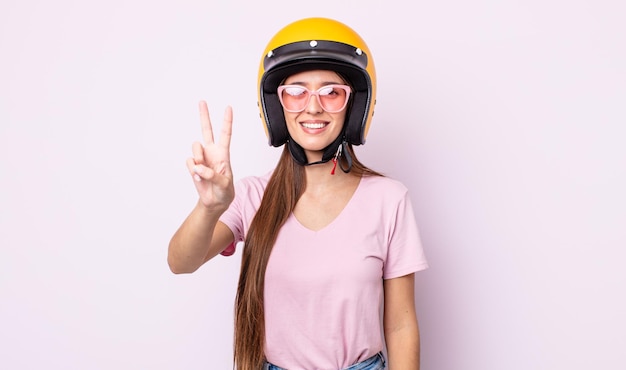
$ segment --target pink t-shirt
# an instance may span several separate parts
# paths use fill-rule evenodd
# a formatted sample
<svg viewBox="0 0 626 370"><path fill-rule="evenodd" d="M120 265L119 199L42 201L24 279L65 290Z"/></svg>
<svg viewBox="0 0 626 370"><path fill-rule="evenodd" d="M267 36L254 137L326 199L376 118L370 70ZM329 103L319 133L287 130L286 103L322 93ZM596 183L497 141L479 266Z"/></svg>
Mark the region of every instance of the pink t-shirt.
<svg viewBox="0 0 626 370"><path fill-rule="evenodd" d="M302 226L292 214L280 231L267 267L265 285L266 359L275 365L292 370L305 369L335 370L345 368L371 357L383 349L381 310L383 299L383 280L410 274L428 267L421 245L412 207L406 187L398 181L384 177L373 176L362 178L352 198L337 218L321 230L313 231ZM221 219L234 233L236 242L244 241L250 224L259 205L270 174L260 177L247 177L237 183L235 200Z"/></svg>

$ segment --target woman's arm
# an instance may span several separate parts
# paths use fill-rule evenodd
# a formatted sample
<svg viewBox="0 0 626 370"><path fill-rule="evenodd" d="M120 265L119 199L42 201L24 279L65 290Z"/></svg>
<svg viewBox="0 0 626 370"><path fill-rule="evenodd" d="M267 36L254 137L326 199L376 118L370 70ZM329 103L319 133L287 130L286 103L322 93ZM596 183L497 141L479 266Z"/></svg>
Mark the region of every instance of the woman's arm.
<svg viewBox="0 0 626 370"><path fill-rule="evenodd" d="M209 211L199 202L182 224L171 239L168 250L168 263L171 271L177 274L182 273L190 273L195 271L203 264L221 252L229 245L233 242L234 238L232 231L224 224L218 221L221 212L213 212Z"/></svg>
<svg viewBox="0 0 626 370"><path fill-rule="evenodd" d="M384 280L384 330L389 363L389 370L419 370L420 364L420 350L419 331L415 308L414 297L414 274L409 274L404 276L392 279Z"/></svg>
<svg viewBox="0 0 626 370"><path fill-rule="evenodd" d="M171 239L168 250L168 263L173 273L188 273L197 270L202 264L222 251L235 239L229 228L217 220L224 213L234 198L234 189L229 150L232 131L232 109L228 107L225 113L219 142L214 142L213 131L206 102L202 101L199 105L203 142L194 142L192 148L193 157L187 159L187 166L198 193L199 199L195 207Z"/></svg>

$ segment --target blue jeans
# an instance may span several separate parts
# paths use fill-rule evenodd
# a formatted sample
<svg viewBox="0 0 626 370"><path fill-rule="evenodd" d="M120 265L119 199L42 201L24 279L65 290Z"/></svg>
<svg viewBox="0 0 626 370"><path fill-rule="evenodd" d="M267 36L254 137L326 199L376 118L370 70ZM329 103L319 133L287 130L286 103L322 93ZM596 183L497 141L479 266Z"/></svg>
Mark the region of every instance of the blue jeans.
<svg viewBox="0 0 626 370"><path fill-rule="evenodd" d="M385 367L385 359L381 351L379 353L361 362L351 366L343 370L383 370ZM262 370L288 370L279 367L270 363L266 362Z"/></svg>

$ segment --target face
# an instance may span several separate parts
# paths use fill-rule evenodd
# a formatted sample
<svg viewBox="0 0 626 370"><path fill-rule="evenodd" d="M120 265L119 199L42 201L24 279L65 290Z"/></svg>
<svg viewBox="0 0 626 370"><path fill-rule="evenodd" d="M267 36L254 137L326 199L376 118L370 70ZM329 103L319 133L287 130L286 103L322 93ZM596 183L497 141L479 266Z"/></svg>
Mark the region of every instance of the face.
<svg viewBox="0 0 626 370"><path fill-rule="evenodd" d="M326 96L311 96L301 112L289 112L283 109L288 131L292 139L296 141L305 151L309 162L320 160L322 156L322 150L336 139L342 131L346 114L346 108L335 105L333 99L341 99L328 94L326 89L318 90L329 85L346 85L345 81L335 72L322 70L300 72L289 77L284 81L283 85L294 85L301 86L311 91L318 91ZM324 109L320 103L321 98L328 110L342 109L334 113L330 113ZM332 94L341 94L346 92L340 89L336 89Z"/></svg>

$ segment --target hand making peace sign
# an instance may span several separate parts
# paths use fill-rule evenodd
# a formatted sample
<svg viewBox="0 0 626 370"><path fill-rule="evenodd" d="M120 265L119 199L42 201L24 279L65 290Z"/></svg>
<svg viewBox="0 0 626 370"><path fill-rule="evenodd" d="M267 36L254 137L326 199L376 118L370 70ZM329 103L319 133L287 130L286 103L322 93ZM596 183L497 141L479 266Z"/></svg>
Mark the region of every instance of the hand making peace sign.
<svg viewBox="0 0 626 370"><path fill-rule="evenodd" d="M192 151L193 157L187 159L187 166L193 178L201 203L208 209L222 211L226 210L234 198L234 188L229 149L232 132L232 108L227 106L224 116L223 123L218 144L214 142L213 131L206 101L200 101L199 106L203 143L197 142L192 143Z"/></svg>

